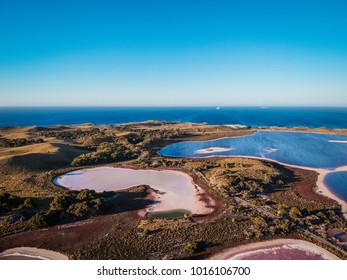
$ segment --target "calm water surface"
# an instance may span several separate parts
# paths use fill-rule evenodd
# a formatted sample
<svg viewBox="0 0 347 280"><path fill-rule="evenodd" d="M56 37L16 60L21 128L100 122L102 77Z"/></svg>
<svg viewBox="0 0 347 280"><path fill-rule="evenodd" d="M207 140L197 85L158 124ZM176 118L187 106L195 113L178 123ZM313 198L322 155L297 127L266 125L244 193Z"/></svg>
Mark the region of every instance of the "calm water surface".
<svg viewBox="0 0 347 280"><path fill-rule="evenodd" d="M301 107L270 107L265 109L260 107L224 107L221 106L219 110L214 107L0 107L0 126L45 126L61 124L79 124L83 123L106 124L115 124L153 120L190 122L199 123L206 122L210 124L241 124L255 127L262 126L305 126L313 128L319 127L340 128L347 128L347 108Z"/></svg>

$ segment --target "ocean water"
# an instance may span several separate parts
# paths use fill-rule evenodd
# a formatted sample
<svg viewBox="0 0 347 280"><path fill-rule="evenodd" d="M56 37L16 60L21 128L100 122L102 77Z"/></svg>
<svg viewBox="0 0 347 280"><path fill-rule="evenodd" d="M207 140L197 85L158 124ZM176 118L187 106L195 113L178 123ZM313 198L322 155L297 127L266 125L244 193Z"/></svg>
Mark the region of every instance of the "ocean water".
<svg viewBox="0 0 347 280"><path fill-rule="evenodd" d="M135 122L151 120L193 122L198 123L206 122L209 124L241 124L255 127L264 126L285 126L292 127L297 126L339 128L347 128L347 108L285 107L271 107L267 108L255 107L222 107L218 110L214 107L104 107L0 107L0 126L45 126L61 124L65 125L72 124L90 123L99 124L117 124L131 122Z"/></svg>

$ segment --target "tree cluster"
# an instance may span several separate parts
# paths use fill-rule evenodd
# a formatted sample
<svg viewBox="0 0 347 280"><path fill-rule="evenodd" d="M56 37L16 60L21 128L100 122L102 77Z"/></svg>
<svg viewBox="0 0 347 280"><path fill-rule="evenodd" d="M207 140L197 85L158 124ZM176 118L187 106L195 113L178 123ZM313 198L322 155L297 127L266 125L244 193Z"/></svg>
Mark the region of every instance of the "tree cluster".
<svg viewBox="0 0 347 280"><path fill-rule="evenodd" d="M8 148L24 146L39 143L43 143L44 141L44 140L40 138L38 139L32 139L20 138L10 139L4 138L0 138L0 147L4 148Z"/></svg>
<svg viewBox="0 0 347 280"><path fill-rule="evenodd" d="M99 145L95 152L87 153L88 154L83 154L73 159L71 165L75 167L80 166L90 165L104 163L108 163L132 159L136 158L138 155L130 150L129 148L122 144L114 143L106 143L106 142Z"/></svg>

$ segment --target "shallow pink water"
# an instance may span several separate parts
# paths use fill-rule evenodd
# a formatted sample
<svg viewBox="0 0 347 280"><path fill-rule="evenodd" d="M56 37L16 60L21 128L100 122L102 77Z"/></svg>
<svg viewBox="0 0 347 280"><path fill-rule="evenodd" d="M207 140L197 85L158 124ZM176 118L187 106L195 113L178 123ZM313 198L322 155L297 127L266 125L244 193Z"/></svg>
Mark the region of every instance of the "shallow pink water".
<svg viewBox="0 0 347 280"><path fill-rule="evenodd" d="M310 242L296 239L276 239L273 240L248 244L230 248L211 256L210 259L221 260L315 260L334 259L338 259L337 257L328 251Z"/></svg>
<svg viewBox="0 0 347 280"><path fill-rule="evenodd" d="M311 252L300 249L284 248L284 246L279 247L266 247L256 251L250 252L246 252L243 254L239 254L232 257L233 259L236 258L242 260L322 260L325 258L320 254Z"/></svg>
<svg viewBox="0 0 347 280"><path fill-rule="evenodd" d="M204 192L194 184L192 179L189 175L182 172L167 170L158 171L156 170L137 170L121 168L105 167L100 167L74 171L63 175L53 180L57 185L64 186L75 190L88 189L92 189L99 192L106 191L115 191L124 189L138 185L148 185L161 192L156 198L159 203L152 206L153 208L147 210L154 211L166 211L178 209L185 209L190 211L195 214L202 214L209 213L211 210L207 208L205 203L199 200L198 194Z"/></svg>

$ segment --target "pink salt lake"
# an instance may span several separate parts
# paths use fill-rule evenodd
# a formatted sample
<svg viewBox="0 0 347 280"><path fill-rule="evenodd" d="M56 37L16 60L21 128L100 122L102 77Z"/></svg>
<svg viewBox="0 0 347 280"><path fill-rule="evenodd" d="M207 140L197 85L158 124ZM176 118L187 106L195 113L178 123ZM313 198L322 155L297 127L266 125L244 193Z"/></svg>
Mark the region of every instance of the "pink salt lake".
<svg viewBox="0 0 347 280"><path fill-rule="evenodd" d="M104 167L84 169L70 172L55 178L54 183L68 188L74 190L90 189L98 192L107 191L114 191L126 189L133 186L142 185L148 185L152 188L158 191L155 198L156 203L147 208L147 212L170 211L181 209L187 210L193 214L207 214L213 211L207 204L199 199L199 195L205 194L202 188L196 185L188 174L182 172L169 170L136 170L124 168Z"/></svg>

